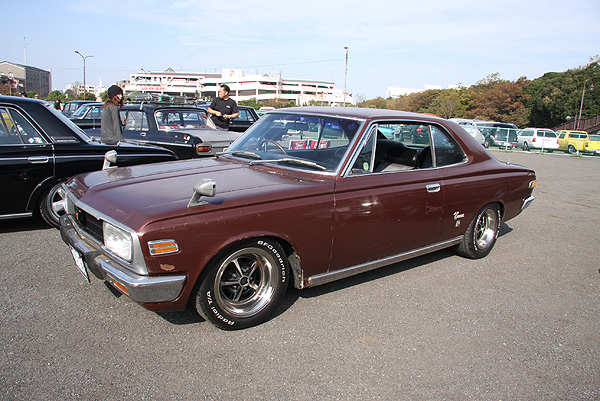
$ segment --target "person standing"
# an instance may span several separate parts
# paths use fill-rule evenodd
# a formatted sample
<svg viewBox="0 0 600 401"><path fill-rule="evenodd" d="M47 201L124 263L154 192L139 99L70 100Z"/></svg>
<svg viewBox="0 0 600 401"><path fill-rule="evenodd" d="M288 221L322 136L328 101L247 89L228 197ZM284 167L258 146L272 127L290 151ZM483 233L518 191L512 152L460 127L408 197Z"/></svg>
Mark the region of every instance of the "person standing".
<svg viewBox="0 0 600 401"><path fill-rule="evenodd" d="M123 106L123 91L119 86L113 85L107 90L108 98L103 107L103 112L101 118L101 141L102 143L114 145L124 140L122 133L122 125L119 113L120 106Z"/></svg>
<svg viewBox="0 0 600 401"><path fill-rule="evenodd" d="M236 102L229 97L230 87L224 84L220 86L218 97L214 99L208 109L208 113L211 114L211 119L217 127L227 130L228 129L230 120L239 116L239 111Z"/></svg>

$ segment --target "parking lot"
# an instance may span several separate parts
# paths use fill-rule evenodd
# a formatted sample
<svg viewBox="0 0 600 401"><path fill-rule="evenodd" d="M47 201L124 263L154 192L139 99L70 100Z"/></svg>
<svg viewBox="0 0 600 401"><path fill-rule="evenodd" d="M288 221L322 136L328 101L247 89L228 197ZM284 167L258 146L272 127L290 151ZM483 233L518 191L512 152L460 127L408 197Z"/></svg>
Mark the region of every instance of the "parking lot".
<svg viewBox="0 0 600 401"><path fill-rule="evenodd" d="M491 151L497 158L533 168L537 174L536 201L520 216L504 224L493 252L482 260L467 260L445 250L322 286L300 291L291 288L277 316L263 325L236 332L221 331L191 312L155 314L110 290L95 278L90 285L84 281L58 231L37 220L0 221L0 400L92 399L271 400L400 400L537 400L541 399L600 400L600 256L599 249L600 205L600 157L574 157L559 153L549 154Z"/></svg>

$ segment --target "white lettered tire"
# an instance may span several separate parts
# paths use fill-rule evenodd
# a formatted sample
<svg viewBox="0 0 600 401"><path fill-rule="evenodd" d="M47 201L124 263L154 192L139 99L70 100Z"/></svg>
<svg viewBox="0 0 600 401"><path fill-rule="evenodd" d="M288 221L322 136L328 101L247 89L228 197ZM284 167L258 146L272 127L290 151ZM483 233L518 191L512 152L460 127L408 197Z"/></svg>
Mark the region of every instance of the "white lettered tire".
<svg viewBox="0 0 600 401"><path fill-rule="evenodd" d="M195 294L195 303L196 309L201 316L221 329L230 330L246 328L260 324L271 318L280 304L285 294L289 280L289 265L283 248L276 241L265 239L254 239L241 242L214 260L207 268L207 273L197 287Z"/></svg>

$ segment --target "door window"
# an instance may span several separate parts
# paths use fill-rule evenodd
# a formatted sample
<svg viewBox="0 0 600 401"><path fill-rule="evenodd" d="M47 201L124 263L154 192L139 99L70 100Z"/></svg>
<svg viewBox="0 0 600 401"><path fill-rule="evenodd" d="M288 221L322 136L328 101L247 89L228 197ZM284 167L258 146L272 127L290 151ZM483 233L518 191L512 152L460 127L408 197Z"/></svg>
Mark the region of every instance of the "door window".
<svg viewBox="0 0 600 401"><path fill-rule="evenodd" d="M6 108L0 108L0 145L7 144L41 144L46 143L36 130L21 114L14 110Z"/></svg>
<svg viewBox="0 0 600 401"><path fill-rule="evenodd" d="M121 118L125 117L126 120L124 130L148 131L148 124L147 120L146 115L143 111L126 111L125 114L121 113Z"/></svg>

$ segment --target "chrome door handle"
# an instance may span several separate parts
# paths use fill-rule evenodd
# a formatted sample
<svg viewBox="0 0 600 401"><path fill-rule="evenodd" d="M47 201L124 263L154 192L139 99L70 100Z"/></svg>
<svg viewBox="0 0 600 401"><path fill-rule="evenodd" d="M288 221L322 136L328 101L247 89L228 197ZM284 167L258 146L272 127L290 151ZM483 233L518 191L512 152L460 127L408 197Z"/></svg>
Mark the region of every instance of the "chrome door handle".
<svg viewBox="0 0 600 401"><path fill-rule="evenodd" d="M426 185L427 192L431 193L435 193L440 191L441 187L440 184L428 184L430 185Z"/></svg>
<svg viewBox="0 0 600 401"><path fill-rule="evenodd" d="M28 158L29 163L34 164L41 164L48 163L49 159L47 156L43 156L33 157L33 156Z"/></svg>
<svg viewBox="0 0 600 401"><path fill-rule="evenodd" d="M141 132L140 135L140 136L145 137L146 137L146 133L145 132Z"/></svg>

